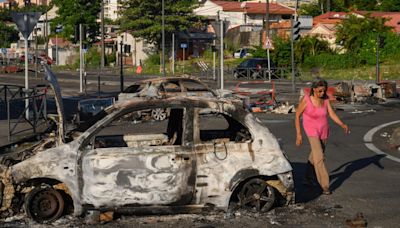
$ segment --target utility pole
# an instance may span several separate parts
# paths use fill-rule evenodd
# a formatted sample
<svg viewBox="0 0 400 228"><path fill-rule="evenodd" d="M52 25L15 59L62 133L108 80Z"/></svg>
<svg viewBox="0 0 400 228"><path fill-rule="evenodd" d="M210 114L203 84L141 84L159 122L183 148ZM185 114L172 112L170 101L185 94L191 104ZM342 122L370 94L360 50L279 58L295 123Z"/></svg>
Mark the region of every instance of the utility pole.
<svg viewBox="0 0 400 228"><path fill-rule="evenodd" d="M104 0L101 0L101 32L101 69L103 69L105 65L105 50L104 35L105 37L104 28Z"/></svg>
<svg viewBox="0 0 400 228"><path fill-rule="evenodd" d="M80 93L83 93L83 52L82 48L83 38L83 30L81 22L79 25L79 41L80 57L80 71L79 69L80 75Z"/></svg>
<svg viewBox="0 0 400 228"><path fill-rule="evenodd" d="M266 0L266 38L270 37L269 36L269 0Z"/></svg>
<svg viewBox="0 0 400 228"><path fill-rule="evenodd" d="M166 77L165 66L165 5L164 0L162 0L162 76L165 77Z"/></svg>
<svg viewBox="0 0 400 228"><path fill-rule="evenodd" d="M381 44L381 38L379 34L377 35L376 48L376 83L380 83L381 80L380 75L380 67L379 58L380 52L379 54L380 49L379 51Z"/></svg>
<svg viewBox="0 0 400 228"><path fill-rule="evenodd" d="M175 75L175 33L172 33L172 67L171 72L172 70L172 75Z"/></svg>
<svg viewBox="0 0 400 228"><path fill-rule="evenodd" d="M25 103L26 112L25 115L26 119L29 120L29 103L28 94L29 88L28 71L28 36L26 36L24 40L25 50L25 98L26 96ZM28 17L25 13L24 18L24 20L27 25L28 23Z"/></svg>
<svg viewBox="0 0 400 228"><path fill-rule="evenodd" d="M34 59L35 73L35 78L39 77L38 76L38 63L37 65L38 59L38 43L37 28L34 29L35 39L35 57L32 59Z"/></svg>
<svg viewBox="0 0 400 228"><path fill-rule="evenodd" d="M224 64L224 46L223 42L224 34L224 21L222 20L220 20L220 37L221 35L220 44L220 65L221 83L221 92L224 88L224 70L223 72Z"/></svg>
<svg viewBox="0 0 400 228"><path fill-rule="evenodd" d="M45 42L45 48L46 56L48 56L48 10L46 10L45 17L45 26L44 30Z"/></svg>
<svg viewBox="0 0 400 228"><path fill-rule="evenodd" d="M216 50L212 50L213 54L213 79L215 82L216 78ZM213 41L213 49L216 49L216 38L214 38Z"/></svg>
<svg viewBox="0 0 400 228"><path fill-rule="evenodd" d="M123 40L124 36L121 36L120 47L120 92L123 92L124 88L124 82L123 65L124 65L123 62Z"/></svg>

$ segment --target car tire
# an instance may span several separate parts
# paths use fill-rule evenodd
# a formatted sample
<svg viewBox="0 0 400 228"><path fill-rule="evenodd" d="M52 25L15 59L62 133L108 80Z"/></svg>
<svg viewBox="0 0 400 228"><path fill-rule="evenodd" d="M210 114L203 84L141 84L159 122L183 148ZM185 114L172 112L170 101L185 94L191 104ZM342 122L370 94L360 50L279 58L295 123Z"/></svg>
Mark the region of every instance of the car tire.
<svg viewBox="0 0 400 228"><path fill-rule="evenodd" d="M265 212L269 211L275 203L276 198L275 193L275 189L271 186L264 180L260 178L252 178L244 183L241 187L237 194L237 198L239 199L238 206L240 208L246 209L250 212L257 212L255 213Z"/></svg>
<svg viewBox="0 0 400 228"><path fill-rule="evenodd" d="M25 211L28 216L35 221L39 223L50 223L56 220L61 217L64 211L65 202L63 197L61 193L57 190L47 185L42 185L37 187L36 187L26 195L25 200Z"/></svg>

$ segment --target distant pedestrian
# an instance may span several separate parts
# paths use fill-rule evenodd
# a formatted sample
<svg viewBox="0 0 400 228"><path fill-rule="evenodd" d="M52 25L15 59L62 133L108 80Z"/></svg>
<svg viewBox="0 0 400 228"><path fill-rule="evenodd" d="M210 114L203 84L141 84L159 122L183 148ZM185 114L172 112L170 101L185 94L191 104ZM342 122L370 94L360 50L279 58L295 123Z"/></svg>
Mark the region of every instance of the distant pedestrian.
<svg viewBox="0 0 400 228"><path fill-rule="evenodd" d="M328 115L336 123L343 128L346 134L349 133L349 127L341 121L334 111L330 103L326 93L328 86L327 82L321 78L317 77L312 83L309 96L307 93L301 100L296 111L295 125L296 129L296 145L299 146L302 144L302 137L300 121L301 115L303 119L303 127L309 141L311 148L311 152L308 159L306 174L306 180L308 183L312 183L310 172L316 171L315 172L318 182L322 189L322 193L327 195L331 194L329 187L329 176L324 161L324 153L329 133Z"/></svg>

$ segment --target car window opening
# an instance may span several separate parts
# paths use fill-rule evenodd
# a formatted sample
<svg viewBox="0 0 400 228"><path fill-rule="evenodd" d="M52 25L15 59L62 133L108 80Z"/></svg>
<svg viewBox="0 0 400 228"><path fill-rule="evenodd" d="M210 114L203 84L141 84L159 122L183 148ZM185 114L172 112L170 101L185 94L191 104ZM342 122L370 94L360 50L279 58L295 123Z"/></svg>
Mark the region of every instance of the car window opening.
<svg viewBox="0 0 400 228"><path fill-rule="evenodd" d="M241 124L230 116L219 113L205 113L199 115L199 121L200 141L221 141L225 142L228 141L241 142L245 142L252 139L248 129Z"/></svg>
<svg viewBox="0 0 400 228"><path fill-rule="evenodd" d="M93 144L93 148L129 147L133 148L138 147L156 146L177 145L182 145L184 109L180 108L174 108L169 110L169 117L161 121L155 121L150 118L141 115L141 111L132 112L117 118L110 123L94 136Z"/></svg>

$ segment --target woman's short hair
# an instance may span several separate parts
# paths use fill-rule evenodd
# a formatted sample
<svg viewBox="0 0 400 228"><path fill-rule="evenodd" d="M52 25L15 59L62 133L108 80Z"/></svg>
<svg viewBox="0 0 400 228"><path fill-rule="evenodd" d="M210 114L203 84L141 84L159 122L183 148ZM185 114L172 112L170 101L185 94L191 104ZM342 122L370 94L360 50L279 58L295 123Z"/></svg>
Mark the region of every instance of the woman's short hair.
<svg viewBox="0 0 400 228"><path fill-rule="evenodd" d="M328 86L328 85L327 81L320 77L316 77L312 82L311 86L310 95L313 95L314 93L313 89L316 88L323 86L323 87L327 88Z"/></svg>

